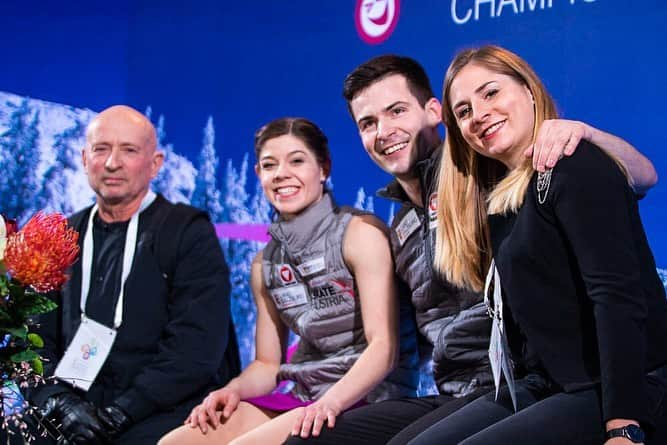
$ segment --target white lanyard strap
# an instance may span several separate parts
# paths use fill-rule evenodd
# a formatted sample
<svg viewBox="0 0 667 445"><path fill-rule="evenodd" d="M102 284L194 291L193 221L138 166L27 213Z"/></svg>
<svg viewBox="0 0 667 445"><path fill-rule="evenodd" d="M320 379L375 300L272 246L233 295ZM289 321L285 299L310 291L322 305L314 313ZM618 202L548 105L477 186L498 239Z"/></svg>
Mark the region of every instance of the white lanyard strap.
<svg viewBox="0 0 667 445"><path fill-rule="evenodd" d="M120 291L115 309L114 322L114 328L118 329L122 323L123 315L124 286L132 266L136 247L136 243L138 232L138 220L139 214L153 202L156 197L155 193L149 190L143 199L139 209L131 217L126 233L121 274L121 280ZM93 261L93 219L98 209L98 205L96 203L90 213L83 243L82 266L81 292L80 305L82 316L86 314L85 310L90 287L90 283Z"/></svg>
<svg viewBox="0 0 667 445"><path fill-rule="evenodd" d="M499 273L497 268L495 265L495 260L492 261L486 277L484 291L484 301L490 316L502 320L503 313L502 290ZM492 280L494 284L493 295L493 309L491 306L489 295L489 288Z"/></svg>
<svg viewBox="0 0 667 445"><path fill-rule="evenodd" d="M517 401L515 385L513 373L513 367L509 355L509 348L504 328L503 313L502 288L499 272L493 259L485 281L484 300L490 315L493 319L489 350L489 357L495 385L496 389L496 399L497 401L500 385L500 379L502 373L505 377L515 411L517 411ZM489 288L492 280L493 282L493 310L491 307L489 296Z"/></svg>

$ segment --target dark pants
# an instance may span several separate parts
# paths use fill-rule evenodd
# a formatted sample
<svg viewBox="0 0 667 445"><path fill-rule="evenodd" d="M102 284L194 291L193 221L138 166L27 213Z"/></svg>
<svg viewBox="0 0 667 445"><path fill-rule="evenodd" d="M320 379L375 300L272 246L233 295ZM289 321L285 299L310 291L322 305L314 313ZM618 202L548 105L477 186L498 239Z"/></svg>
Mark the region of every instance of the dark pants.
<svg viewBox="0 0 667 445"><path fill-rule="evenodd" d="M113 442L118 445L155 445L160 438L168 432L175 428L181 426L195 404L188 403L171 410L157 413L135 424L127 431ZM57 442L47 437L38 437L31 445L53 445ZM9 444L16 445L23 444L19 437L14 436ZM0 439L4 435L0 433Z"/></svg>
<svg viewBox="0 0 667 445"><path fill-rule="evenodd" d="M345 412L336 419L335 427L331 429L324 427L319 437L312 437L308 439L302 439L298 437L292 437L285 442L286 445L310 444L329 445L346 445L387 444L394 445L405 444L425 429L476 399L483 394L489 391L489 387L476 391L464 397L457 398L445 395L416 398L394 399L371 404Z"/></svg>
<svg viewBox="0 0 667 445"><path fill-rule="evenodd" d="M542 377L531 375L516 382L518 410L515 414L507 387L502 387L496 402L495 391L479 398L426 430L410 441L408 445L492 445L521 444L560 445L599 445L605 443L605 431L601 408L601 394L598 387L573 393L556 392ZM667 389L664 380L648 378L651 391L651 409L657 428L650 435L645 445L667 445L667 410L665 396Z"/></svg>
<svg viewBox="0 0 667 445"><path fill-rule="evenodd" d="M132 427L117 439L114 443L120 445L155 445L161 437L173 429L183 425L185 418L190 414L191 410L194 406L188 405L186 406L180 406L171 411L160 413L147 418Z"/></svg>

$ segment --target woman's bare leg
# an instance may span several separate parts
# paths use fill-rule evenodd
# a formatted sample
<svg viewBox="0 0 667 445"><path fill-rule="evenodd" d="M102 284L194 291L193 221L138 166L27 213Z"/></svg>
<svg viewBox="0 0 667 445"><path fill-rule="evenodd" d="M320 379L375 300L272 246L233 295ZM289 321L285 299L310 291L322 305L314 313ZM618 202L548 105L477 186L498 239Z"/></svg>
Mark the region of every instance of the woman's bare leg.
<svg viewBox="0 0 667 445"><path fill-rule="evenodd" d="M205 435L199 427L192 428L190 425L185 425L173 430L161 438L157 445L201 445L210 444L223 445L265 423L278 415L275 412L261 409L251 404L241 401L237 408L228 419L223 419L221 410L218 414L220 417L220 426L215 430L209 423L207 426L207 431Z"/></svg>
<svg viewBox="0 0 667 445"><path fill-rule="evenodd" d="M299 408L283 413L272 419L267 421L242 435L233 440L229 445L255 445L259 444L266 445L281 445L290 435L294 424L299 414Z"/></svg>

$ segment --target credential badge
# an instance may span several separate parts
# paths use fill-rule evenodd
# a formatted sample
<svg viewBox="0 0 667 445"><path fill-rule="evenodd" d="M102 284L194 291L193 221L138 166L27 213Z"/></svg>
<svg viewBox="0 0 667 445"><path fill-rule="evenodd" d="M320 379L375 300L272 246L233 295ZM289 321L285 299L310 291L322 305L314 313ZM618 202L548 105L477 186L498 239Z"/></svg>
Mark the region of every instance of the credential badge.
<svg viewBox="0 0 667 445"><path fill-rule="evenodd" d="M302 263L296 266L301 276L304 277L314 274L321 271L325 269L325 262L324 257L319 257Z"/></svg>
<svg viewBox="0 0 667 445"><path fill-rule="evenodd" d="M397 236L400 244L402 246L409 236L413 233L419 228L421 224L419 219L416 213L415 209L411 209L406 215L400 222L397 226L395 230Z"/></svg>

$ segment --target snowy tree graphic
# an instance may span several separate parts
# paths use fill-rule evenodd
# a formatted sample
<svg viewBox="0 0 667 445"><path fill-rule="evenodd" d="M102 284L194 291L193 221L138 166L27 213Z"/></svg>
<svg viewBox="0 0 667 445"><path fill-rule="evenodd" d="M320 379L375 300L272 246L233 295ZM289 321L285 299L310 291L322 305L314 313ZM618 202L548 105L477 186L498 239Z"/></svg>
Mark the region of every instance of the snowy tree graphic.
<svg viewBox="0 0 667 445"><path fill-rule="evenodd" d="M235 169L231 160L228 160L226 167L225 180L224 211L224 220L236 223L251 223L252 219L248 207L248 201L249 197L246 189L248 162L248 153L244 155L239 171Z"/></svg>
<svg viewBox="0 0 667 445"><path fill-rule="evenodd" d="M267 224L271 222L271 217L273 210L268 200L264 194L260 182L256 180L255 186L255 190L250 205L249 209L253 223L265 223Z"/></svg>
<svg viewBox="0 0 667 445"><path fill-rule="evenodd" d="M666 290L667 290L667 269L663 269L657 268L657 271L660 278Z"/></svg>
<svg viewBox="0 0 667 445"><path fill-rule="evenodd" d="M53 149L56 154L55 162L45 171L37 201L37 207L49 212L60 212L67 215L72 214L75 210L69 197L68 188L70 184L69 180L77 171L79 159L75 158L74 154L78 152L80 141L84 136L85 128L81 121L77 119L74 124L54 137Z"/></svg>
<svg viewBox="0 0 667 445"><path fill-rule="evenodd" d="M242 362L245 367L254 357L256 310L249 286L251 262L258 251L263 247L263 243L244 240L225 240L221 243L230 268L232 314L238 334ZM268 215L270 207L263 196L261 187L256 186L254 195L251 199L247 192L248 154L246 153L238 170L233 165L232 161L228 160L226 168L224 181L225 185L224 208L225 221L238 224L246 224L262 222L268 222ZM256 217L262 217L261 221L257 221Z"/></svg>
<svg viewBox="0 0 667 445"><path fill-rule="evenodd" d="M221 193L217 186L216 173L218 169L219 161L215 148L215 132L213 124L213 118L209 116L204 132L202 147L199 157L199 166L195 182L195 188L191 200L192 205L201 209L207 211L212 221L217 222L224 221L223 216L223 208L221 202Z"/></svg>
<svg viewBox="0 0 667 445"><path fill-rule="evenodd" d="M363 187L359 187L357 194L357 197L354 206L355 208L373 213L374 211L374 205L373 196L367 196Z"/></svg>
<svg viewBox="0 0 667 445"><path fill-rule="evenodd" d="M152 188L155 192L160 193L172 202L190 203L190 197L193 193L193 189L188 187L188 183L181 178L182 174L182 165L175 154L173 144L166 142L165 118L160 114L156 127L158 145L157 149L164 154L164 163L157 176L152 183ZM146 113L148 117L151 113L150 106Z"/></svg>
<svg viewBox="0 0 667 445"><path fill-rule="evenodd" d="M0 187L0 205L4 213L17 219L20 223L24 223L37 209L35 208L38 185L36 173L36 167L39 163L40 159L38 147L39 141L39 112L31 110L27 97L18 106L8 102L7 107L14 110L10 113L7 130L0 137Z"/></svg>

